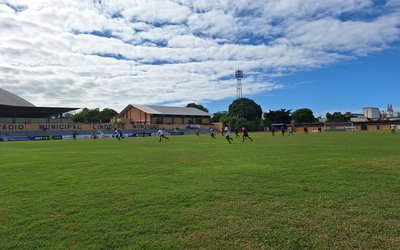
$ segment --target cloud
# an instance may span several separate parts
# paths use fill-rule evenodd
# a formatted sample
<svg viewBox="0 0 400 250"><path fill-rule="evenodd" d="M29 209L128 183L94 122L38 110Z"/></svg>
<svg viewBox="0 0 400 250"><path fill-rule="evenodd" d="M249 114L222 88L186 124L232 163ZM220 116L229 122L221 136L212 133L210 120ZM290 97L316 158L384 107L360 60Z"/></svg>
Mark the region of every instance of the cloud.
<svg viewBox="0 0 400 250"><path fill-rule="evenodd" d="M106 10L110 8L111 12L118 13L123 17L129 20L134 21L140 21L148 23L152 23L161 24L165 23L174 24L179 24L185 22L188 17L191 13L190 9L186 6L171 1L157 0L148 1L146 0L138 0L134 1L110 1L110 3L104 3L102 10Z"/></svg>
<svg viewBox="0 0 400 250"><path fill-rule="evenodd" d="M387 7L400 7L400 0L388 0L386 4Z"/></svg>
<svg viewBox="0 0 400 250"><path fill-rule="evenodd" d="M341 0L319 1L310 1L288 0L277 1L271 0L267 0L262 9L263 15L269 18L287 18L306 19L310 20L311 19L320 18L326 16L338 16L344 13L363 11L369 11L368 7L373 7L373 1L369 0L349 0L345 1Z"/></svg>
<svg viewBox="0 0 400 250"><path fill-rule="evenodd" d="M234 38L236 34L236 25L233 16L226 14L221 11L213 11L215 10L202 14L193 14L188 20L188 24L191 30L196 34L200 34L212 37L216 37L225 39L229 38L230 40Z"/></svg>
<svg viewBox="0 0 400 250"><path fill-rule="evenodd" d="M201 48L216 47L217 43L213 40L209 39L204 39L197 37L193 35L180 35L182 36L178 36L171 38L168 42L168 47L173 48Z"/></svg>
<svg viewBox="0 0 400 250"><path fill-rule="evenodd" d="M287 37L296 45L306 48L315 49L323 51L335 50L341 52L348 52L352 54L366 54L370 52L386 48L389 43L396 41L400 39L400 30L397 26L400 22L400 15L390 15L382 17L370 22L352 21L342 21L331 18L325 18L308 22L303 21L289 27L287 31Z"/></svg>
<svg viewBox="0 0 400 250"><path fill-rule="evenodd" d="M0 3L0 87L20 95L35 104L47 106L110 107L119 111L129 103L182 103L193 102L204 103L234 97L236 89L233 71L238 68L245 70L244 95L254 95L286 87L279 78L293 72L317 68L389 48L400 39L399 0L390 0L378 8L372 0L334 0L330 1L274 0L195 0L162 0L68 1L46 0L42 1L11 0Z"/></svg>

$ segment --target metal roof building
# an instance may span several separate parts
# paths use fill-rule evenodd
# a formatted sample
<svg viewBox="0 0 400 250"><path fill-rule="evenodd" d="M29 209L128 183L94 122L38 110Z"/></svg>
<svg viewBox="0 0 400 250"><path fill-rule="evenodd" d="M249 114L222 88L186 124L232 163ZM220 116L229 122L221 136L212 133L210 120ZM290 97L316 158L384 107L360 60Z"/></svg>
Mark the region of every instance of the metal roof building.
<svg viewBox="0 0 400 250"><path fill-rule="evenodd" d="M34 107L34 105L26 100L16 95L1 88L0 89L0 105L4 105L25 107Z"/></svg>
<svg viewBox="0 0 400 250"><path fill-rule="evenodd" d="M53 107L37 107L31 103L24 99L12 93L0 88L0 118L47 118L56 115L62 114L76 109L78 108Z"/></svg>
<svg viewBox="0 0 400 250"><path fill-rule="evenodd" d="M166 106L144 105L130 104L120 112L119 117L121 121L133 123L146 124L209 124L211 115L204 111L191 107L176 107Z"/></svg>

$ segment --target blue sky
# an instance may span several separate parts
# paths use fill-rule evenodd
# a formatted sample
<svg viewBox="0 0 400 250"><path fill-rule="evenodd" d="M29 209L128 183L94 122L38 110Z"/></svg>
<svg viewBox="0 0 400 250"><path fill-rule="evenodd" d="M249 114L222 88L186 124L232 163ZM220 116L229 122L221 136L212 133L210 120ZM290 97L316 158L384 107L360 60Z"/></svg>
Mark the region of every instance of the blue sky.
<svg viewBox="0 0 400 250"><path fill-rule="evenodd" d="M236 82L233 76L236 68L244 69L243 94L259 103L265 111L283 108L287 109L310 108L318 115L324 116L326 112L343 111L360 112L365 105L383 108L390 102L400 112L400 104L397 98L399 73L396 67L399 63L400 25L400 0L234 0L97 0L51 0L41 1L19 0L2 0L0 4L0 87L16 94L39 106L66 106L96 108L112 108L119 111L130 103L181 106L194 102L208 107L211 113L227 109L236 96Z"/></svg>
<svg viewBox="0 0 400 250"><path fill-rule="evenodd" d="M400 49L390 49L370 56L347 61L318 69L295 73L281 78L281 81L286 83L286 87L272 92L246 96L254 100L263 107L263 111L276 110L282 108L295 110L301 108L309 108L313 110L315 115L324 117L327 112L349 112L362 113L362 108L371 106L386 109L388 104L392 104L395 109L400 111L400 72L399 68L400 62ZM220 110L224 110L231 103L231 99L218 102L214 102L206 105L212 113ZM244 88L247 86L244 80Z"/></svg>

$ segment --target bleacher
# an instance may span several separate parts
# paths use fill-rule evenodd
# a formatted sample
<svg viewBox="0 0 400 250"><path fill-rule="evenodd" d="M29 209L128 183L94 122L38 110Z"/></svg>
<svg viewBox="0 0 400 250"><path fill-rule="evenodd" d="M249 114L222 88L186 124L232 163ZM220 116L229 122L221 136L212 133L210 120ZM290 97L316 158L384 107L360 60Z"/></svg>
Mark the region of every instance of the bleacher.
<svg viewBox="0 0 400 250"><path fill-rule="evenodd" d="M11 141L34 140L42 140L53 139L57 140L66 139L72 139L75 134L77 139L89 139L96 135L96 138L110 138L115 137L115 127L117 128L121 125L117 124L113 125L109 124L58 124L47 126L40 124L21 124L11 123L4 125L4 128L0 132L0 141ZM144 126L132 125L126 125L125 129L120 129L124 137L132 137L153 136L157 134L159 128L165 128L164 131L169 135L195 135L197 131L201 134L209 134L209 126L193 125L180 125L176 126L169 124L159 124L155 125L148 125ZM218 133L217 129L214 133Z"/></svg>
<svg viewBox="0 0 400 250"><path fill-rule="evenodd" d="M78 135L89 135L96 134L99 138L103 135L114 135L114 130L81 130L77 131L71 130L38 130L34 131L0 131L0 137L7 138L23 137L46 136L71 136L74 132ZM125 129L120 131L124 134L143 134L143 132L147 133L156 134L159 129L148 129L144 130L134 129ZM186 135L195 134L197 129L187 128L185 129L167 129L164 131L168 133L173 132L181 132ZM200 134L209 134L209 129L202 128L198 130Z"/></svg>

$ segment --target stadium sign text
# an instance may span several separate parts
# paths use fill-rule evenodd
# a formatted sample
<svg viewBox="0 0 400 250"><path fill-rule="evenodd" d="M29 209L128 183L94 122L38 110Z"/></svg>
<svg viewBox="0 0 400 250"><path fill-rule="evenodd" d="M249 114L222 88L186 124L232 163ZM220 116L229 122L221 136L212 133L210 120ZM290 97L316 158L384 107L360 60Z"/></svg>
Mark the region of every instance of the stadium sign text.
<svg viewBox="0 0 400 250"><path fill-rule="evenodd" d="M69 124L53 124L49 125L38 125L38 129L41 130L80 130L82 129L80 125L79 124L75 125Z"/></svg>
<svg viewBox="0 0 400 250"><path fill-rule="evenodd" d="M125 129L125 126L122 124L67 124L0 124L0 131L24 131L47 130L114 130L115 128L120 129Z"/></svg>
<svg viewBox="0 0 400 250"><path fill-rule="evenodd" d="M24 124L0 124L0 128L1 128L0 130L9 131L21 130L25 130L25 128Z"/></svg>

